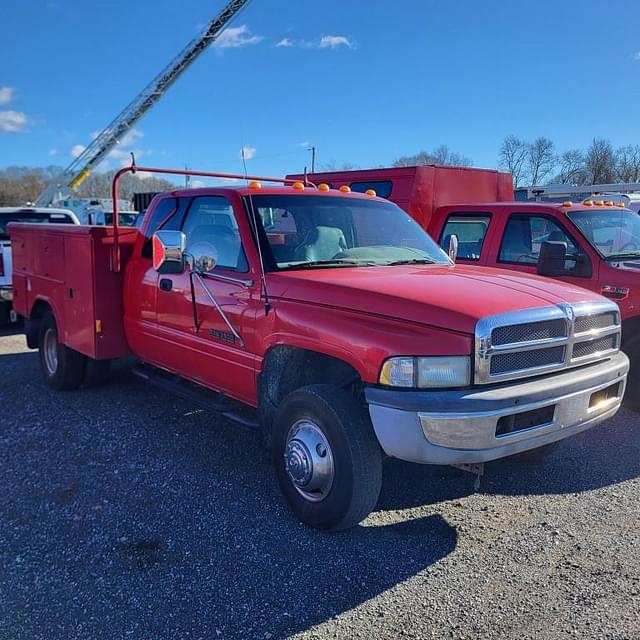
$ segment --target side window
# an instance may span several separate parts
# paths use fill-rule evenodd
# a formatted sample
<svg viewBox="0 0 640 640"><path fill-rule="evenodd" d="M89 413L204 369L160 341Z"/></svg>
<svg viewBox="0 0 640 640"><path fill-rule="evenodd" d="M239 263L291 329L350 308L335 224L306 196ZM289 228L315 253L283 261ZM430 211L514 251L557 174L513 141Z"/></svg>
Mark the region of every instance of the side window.
<svg viewBox="0 0 640 640"><path fill-rule="evenodd" d="M149 221L145 228L144 233L146 239L142 249L142 257L152 259L152 247L151 238L156 231L169 228L168 225L171 220L177 218L176 214L178 210L178 202L177 198L167 198L160 201L152 213Z"/></svg>
<svg viewBox="0 0 640 640"><path fill-rule="evenodd" d="M369 189L375 190L377 196L384 198L388 198L391 194L392 190L392 181L388 180L383 181L354 182L350 184L351 190L357 192L364 193Z"/></svg>
<svg viewBox="0 0 640 640"><path fill-rule="evenodd" d="M174 214L177 210L178 202L176 198L167 198L160 201L154 210L144 232L145 237L150 238L170 216Z"/></svg>
<svg viewBox="0 0 640 640"><path fill-rule="evenodd" d="M203 196L194 198L181 229L187 237L187 251L197 259L202 256L214 257L216 263L216 268L229 269L241 272L248 272L248 264L242 246L237 221L231 204L224 196Z"/></svg>
<svg viewBox="0 0 640 640"><path fill-rule="evenodd" d="M488 213L454 213L449 216L441 234L440 241L440 245L443 247L448 235L456 235L459 241L458 248L458 258L470 260L479 260L491 217Z"/></svg>
<svg viewBox="0 0 640 640"><path fill-rule="evenodd" d="M559 241L567 243L567 254L575 256L582 253L565 231L553 219L542 216L513 214L507 223L501 245L499 256L500 262L514 262L528 264L537 264L541 246L544 241Z"/></svg>

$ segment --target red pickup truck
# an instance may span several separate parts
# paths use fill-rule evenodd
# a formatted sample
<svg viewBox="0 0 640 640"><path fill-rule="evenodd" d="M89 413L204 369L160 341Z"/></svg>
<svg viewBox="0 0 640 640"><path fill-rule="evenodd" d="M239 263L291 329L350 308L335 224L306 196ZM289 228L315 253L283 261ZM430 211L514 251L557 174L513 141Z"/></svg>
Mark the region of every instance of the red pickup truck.
<svg viewBox="0 0 640 640"><path fill-rule="evenodd" d="M12 224L15 308L24 318L28 346L39 349L43 377L54 389L73 389L103 380L110 359L134 354L141 362L138 373L156 384L205 399L230 419L258 428L272 455L280 486L293 511L304 523L324 529L342 529L360 522L377 504L385 455L419 463L462 465L480 463L548 445L589 428L617 413L624 392L629 360L619 349L620 315L616 303L573 286L528 275L455 264L408 214L391 202L373 195L306 187L303 183L268 187L254 181L246 186L173 191L155 196L138 228Z"/></svg>
<svg viewBox="0 0 640 640"><path fill-rule="evenodd" d="M530 202L514 201L511 174L486 169L434 166L422 166L322 173L307 176L316 184L324 183L336 188L347 186L354 191L375 190L377 194L401 206L443 247L448 248L449 239L455 235L458 241L457 263L486 266L556 278L592 290L617 302L622 313L623 337L622 349L631 357L631 372L627 402L636 407L640 406L640 215L624 207L622 203L595 199L577 203Z"/></svg>

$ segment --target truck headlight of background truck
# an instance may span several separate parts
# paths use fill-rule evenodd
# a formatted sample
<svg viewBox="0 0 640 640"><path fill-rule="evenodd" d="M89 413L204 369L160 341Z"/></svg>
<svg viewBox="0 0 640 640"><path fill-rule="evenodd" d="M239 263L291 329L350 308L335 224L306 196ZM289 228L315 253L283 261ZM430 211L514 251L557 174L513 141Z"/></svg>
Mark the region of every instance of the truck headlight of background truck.
<svg viewBox="0 0 640 640"><path fill-rule="evenodd" d="M386 360L382 367L379 379L380 384L393 387L412 388L439 388L462 387L470 385L470 356L440 356L438 357L394 357Z"/></svg>

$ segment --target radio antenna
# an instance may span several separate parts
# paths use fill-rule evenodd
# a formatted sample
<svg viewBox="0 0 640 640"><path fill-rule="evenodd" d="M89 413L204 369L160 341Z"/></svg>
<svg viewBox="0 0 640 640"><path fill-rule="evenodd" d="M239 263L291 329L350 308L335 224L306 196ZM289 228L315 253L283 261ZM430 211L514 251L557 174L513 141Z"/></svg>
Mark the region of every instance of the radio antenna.
<svg viewBox="0 0 640 640"><path fill-rule="evenodd" d="M249 192L247 199L249 206L250 219L252 224L257 246L260 268L260 273L261 285L264 297L265 307L265 316L267 316L271 308L266 281L266 277L262 247L261 237L260 237L257 218L252 198L252 194ZM246 167L245 149L244 144L241 148L241 158L243 163L245 179L249 185L247 166Z"/></svg>

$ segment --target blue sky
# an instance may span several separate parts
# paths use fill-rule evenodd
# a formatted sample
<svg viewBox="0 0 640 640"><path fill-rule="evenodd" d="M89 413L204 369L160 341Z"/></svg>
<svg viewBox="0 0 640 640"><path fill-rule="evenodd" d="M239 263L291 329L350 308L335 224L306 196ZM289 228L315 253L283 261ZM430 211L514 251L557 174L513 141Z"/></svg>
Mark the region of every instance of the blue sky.
<svg viewBox="0 0 640 640"><path fill-rule="evenodd" d="M542 134L554 140L559 150L587 146L593 136L609 137L615 146L640 143L640 4L635 0L537 1L334 0L253 0L234 21L225 46L209 50L183 75L102 168L117 167L130 148L138 152L138 163L241 172L240 147L248 147L249 172L275 174L299 170L309 163L308 145L316 145L319 164L348 162L364 167L391 163L395 158L445 144L471 158L477 166L495 166L501 139L512 133L529 139ZM223 0L2 0L0 31L0 165L68 165L74 148L90 141L92 132L101 130L225 4Z"/></svg>

